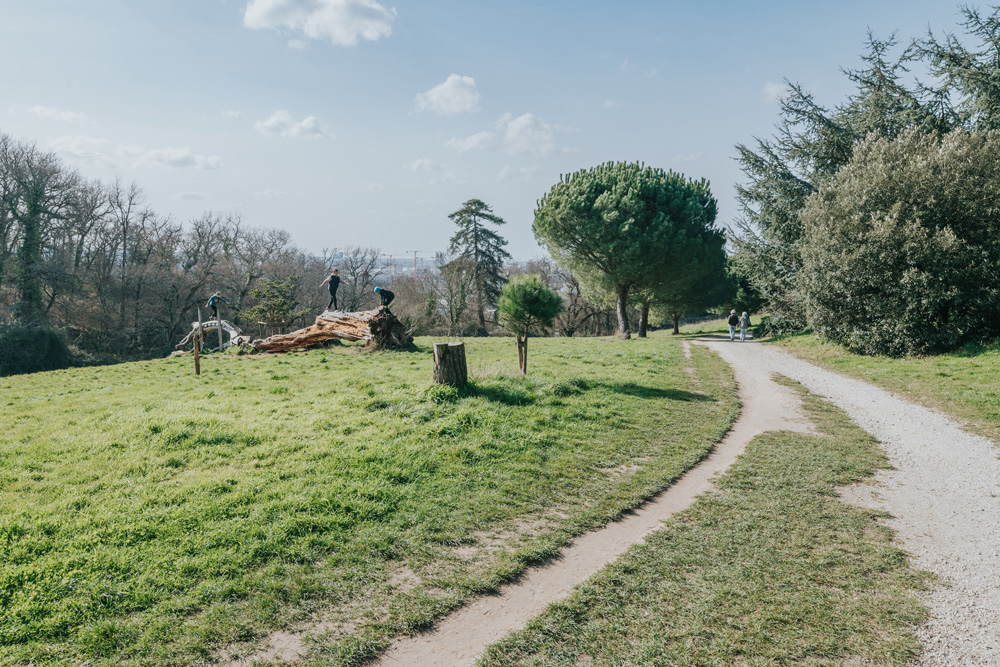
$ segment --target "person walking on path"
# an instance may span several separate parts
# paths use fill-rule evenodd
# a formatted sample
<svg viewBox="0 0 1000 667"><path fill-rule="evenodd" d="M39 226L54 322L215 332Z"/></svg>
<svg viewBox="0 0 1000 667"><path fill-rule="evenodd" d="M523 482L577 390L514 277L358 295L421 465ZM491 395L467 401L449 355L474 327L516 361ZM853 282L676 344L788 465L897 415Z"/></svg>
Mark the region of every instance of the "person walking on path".
<svg viewBox="0 0 1000 667"><path fill-rule="evenodd" d="M212 319L219 320L218 311L218 305L220 301L229 304L228 300L221 295L221 291L218 291L209 298L206 305L212 309Z"/></svg>
<svg viewBox="0 0 1000 667"><path fill-rule="evenodd" d="M733 308L728 319L729 333L730 339L731 341L735 340L736 328L739 324L739 319L736 314L736 312Z"/></svg>
<svg viewBox="0 0 1000 667"><path fill-rule="evenodd" d="M339 310L337 295L337 291L341 282L338 269L334 269L331 275L324 280L319 287L326 285L328 285L331 298L327 308L329 311L333 306L333 310Z"/></svg>
<svg viewBox="0 0 1000 667"><path fill-rule="evenodd" d="M390 303L391 303L395 296L393 292L387 289L385 289L379 286L374 287L374 292L380 295L380 306L388 307Z"/></svg>
<svg viewBox="0 0 1000 667"><path fill-rule="evenodd" d="M746 337L747 332L750 325L750 320L747 312L744 311L739 319L740 334L741 342L744 342Z"/></svg>

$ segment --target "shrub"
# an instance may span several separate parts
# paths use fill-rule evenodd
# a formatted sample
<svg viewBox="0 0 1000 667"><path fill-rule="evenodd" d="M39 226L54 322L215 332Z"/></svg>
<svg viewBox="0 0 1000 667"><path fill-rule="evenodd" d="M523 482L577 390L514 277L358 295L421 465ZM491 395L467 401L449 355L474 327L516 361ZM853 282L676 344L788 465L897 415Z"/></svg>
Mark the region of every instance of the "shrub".
<svg viewBox="0 0 1000 667"><path fill-rule="evenodd" d="M818 334L864 354L908 355L950 350L969 341L995 338L1000 332L1000 218L997 198L1000 188L1000 132L952 132L940 138L907 131L894 140L872 137L858 144L851 162L809 199L801 214L804 226L802 276L809 324Z"/></svg>
<svg viewBox="0 0 1000 667"><path fill-rule="evenodd" d="M38 327L6 326L0 328L0 376L29 373L67 368L73 365L73 356L63 336L54 330Z"/></svg>

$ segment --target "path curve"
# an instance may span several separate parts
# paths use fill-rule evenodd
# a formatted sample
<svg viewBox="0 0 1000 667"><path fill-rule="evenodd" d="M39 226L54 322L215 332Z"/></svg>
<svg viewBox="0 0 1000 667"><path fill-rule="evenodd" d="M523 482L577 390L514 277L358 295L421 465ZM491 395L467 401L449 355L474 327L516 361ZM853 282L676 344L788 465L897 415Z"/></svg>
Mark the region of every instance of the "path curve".
<svg viewBox="0 0 1000 667"><path fill-rule="evenodd" d="M718 339L705 342L738 372L762 375L781 373L842 408L859 426L880 440L894 469L876 474L876 487L862 487L846 495L847 500L889 512L893 518L887 523L897 531L903 547L914 556L916 566L936 573L945 585L937 588L925 598L931 613L930 621L916 632L925 649L918 664L925 667L1000 666L1000 459L997 444L964 431L960 425L937 411L917 405L870 384L816 367L774 346L750 342L743 344Z"/></svg>
<svg viewBox="0 0 1000 667"><path fill-rule="evenodd" d="M754 436L768 430L788 430L812 433L812 426L803 416L799 398L793 391L772 381L769 374L751 373L737 366L734 371L743 408L740 417L724 439L703 462L691 469L673 485L622 519L578 537L562 551L559 558L544 566L531 568L515 582L502 588L498 594L475 599L436 624L432 631L399 640L373 664L379 667L413 667L417 666L464 667L471 665L488 645L521 628L548 605L569 595L575 587L615 560L672 515L689 507L698 495L712 488L711 479L731 466Z"/></svg>

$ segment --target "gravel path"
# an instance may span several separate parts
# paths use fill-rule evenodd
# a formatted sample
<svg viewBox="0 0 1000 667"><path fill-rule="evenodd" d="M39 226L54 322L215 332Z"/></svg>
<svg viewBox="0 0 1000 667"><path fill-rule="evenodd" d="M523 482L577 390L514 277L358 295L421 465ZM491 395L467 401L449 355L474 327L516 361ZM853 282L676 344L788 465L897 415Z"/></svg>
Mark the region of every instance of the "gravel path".
<svg viewBox="0 0 1000 667"><path fill-rule="evenodd" d="M737 370L762 375L779 373L797 381L847 412L857 424L880 440L894 469L877 474L875 487L856 487L844 493L847 500L889 512L894 518L887 523L896 530L904 548L913 555L917 566L937 574L943 584L926 597L932 619L917 633L926 650L918 664L925 667L1000 666L1000 456L1000 449L991 441L965 432L957 423L936 411L918 406L870 384L818 368L775 347L758 344L713 340L704 342Z"/></svg>

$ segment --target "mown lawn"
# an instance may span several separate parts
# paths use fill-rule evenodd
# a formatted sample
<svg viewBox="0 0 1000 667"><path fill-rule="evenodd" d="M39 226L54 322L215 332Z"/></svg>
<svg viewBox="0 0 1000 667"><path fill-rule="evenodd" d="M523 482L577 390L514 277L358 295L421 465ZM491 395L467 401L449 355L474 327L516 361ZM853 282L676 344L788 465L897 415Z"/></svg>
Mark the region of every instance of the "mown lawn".
<svg viewBox="0 0 1000 667"><path fill-rule="evenodd" d="M606 522L668 484L705 455L733 421L737 408L731 374L721 361L698 346L686 361L677 340L658 334L648 340L532 339L529 378L514 377L516 355L510 339L467 340L474 383L463 393L431 387L430 340L418 340L415 352L360 354L351 347L265 357L207 356L201 377L194 376L190 357L0 378L0 665L190 665L230 661L251 654L274 629L306 631L310 663L353 664L383 648L394 634L420 629L473 594L491 589L529 564L551 555L574 534ZM697 382L682 370L689 364L696 368Z"/></svg>
<svg viewBox="0 0 1000 667"><path fill-rule="evenodd" d="M979 433L1000 443L1000 341L987 346L971 344L953 353L922 357L899 358L861 356L850 352L839 345L823 341L812 334L806 333L775 338L775 343L797 356L822 366L859 378L908 397L920 403L948 413L969 424Z"/></svg>
<svg viewBox="0 0 1000 667"><path fill-rule="evenodd" d="M887 464L875 441L833 406L807 395L806 411L822 435L811 436L776 431L758 436L719 483L720 492L708 494L580 588L569 600L553 605L525 629L490 647L479 663L483 667L645 667L664 664L674 667L820 665L908 665L920 648L910 629L926 617L913 592L927 587L927 576L910 568L906 554L892 544L892 533L878 522L879 513L843 504L836 496L835 487L866 478Z"/></svg>

